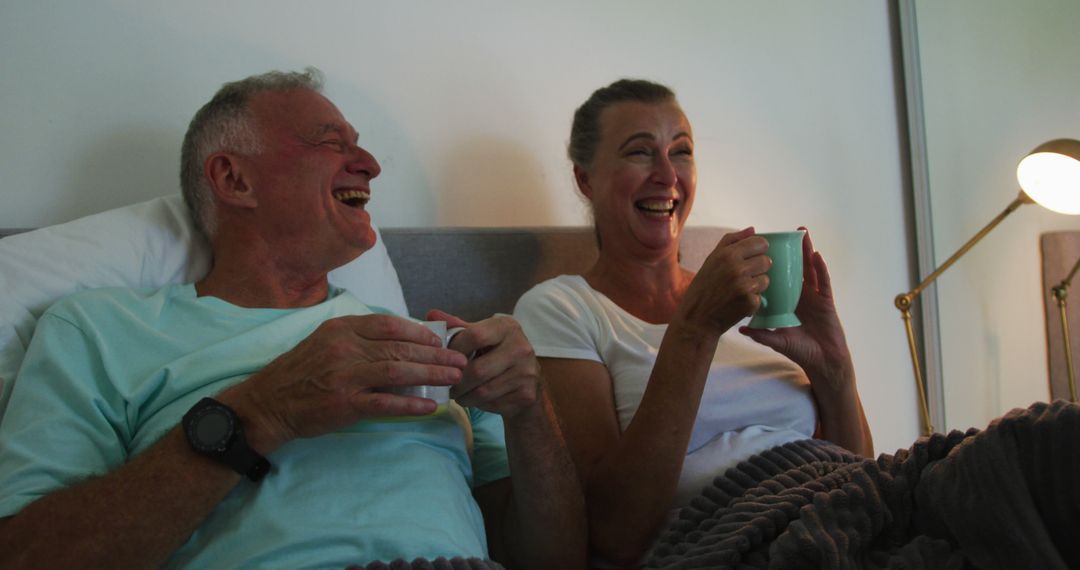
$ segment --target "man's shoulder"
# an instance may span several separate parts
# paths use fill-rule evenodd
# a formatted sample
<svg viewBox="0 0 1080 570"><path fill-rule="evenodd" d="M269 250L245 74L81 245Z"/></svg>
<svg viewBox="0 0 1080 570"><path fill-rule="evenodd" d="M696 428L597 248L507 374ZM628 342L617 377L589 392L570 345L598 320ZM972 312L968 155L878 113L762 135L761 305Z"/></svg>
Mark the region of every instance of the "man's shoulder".
<svg viewBox="0 0 1080 570"><path fill-rule="evenodd" d="M154 302L155 298L168 297L177 289L190 286L172 284L155 288L140 288L112 287L85 289L66 295L51 305L43 314L69 319L80 316L124 308L129 309Z"/></svg>

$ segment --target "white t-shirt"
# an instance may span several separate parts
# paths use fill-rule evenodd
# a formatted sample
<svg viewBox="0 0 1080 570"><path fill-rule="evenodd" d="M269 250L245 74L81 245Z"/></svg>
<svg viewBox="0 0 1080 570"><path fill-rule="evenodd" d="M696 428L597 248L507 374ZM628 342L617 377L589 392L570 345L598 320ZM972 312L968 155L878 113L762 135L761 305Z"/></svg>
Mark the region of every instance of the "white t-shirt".
<svg viewBox="0 0 1080 570"><path fill-rule="evenodd" d="M676 493L674 507L684 506L719 474L755 453L792 441L813 437L817 417L808 381L801 368L782 355L742 335L734 327L720 338L705 386ZM514 313L539 357L591 360L604 364L611 375L617 416L622 431L631 423L645 391L667 324L650 324L628 313L601 293L591 288L582 276L563 275L536 285L519 300Z"/></svg>

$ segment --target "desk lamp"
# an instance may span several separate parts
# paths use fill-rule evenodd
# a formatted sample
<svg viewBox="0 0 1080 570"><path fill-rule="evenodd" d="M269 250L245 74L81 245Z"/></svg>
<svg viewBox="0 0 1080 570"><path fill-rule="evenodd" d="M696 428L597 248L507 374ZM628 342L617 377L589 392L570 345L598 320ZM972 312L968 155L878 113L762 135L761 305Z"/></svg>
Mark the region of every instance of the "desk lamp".
<svg viewBox="0 0 1080 570"><path fill-rule="evenodd" d="M1080 141L1072 139L1057 139L1039 145L1021 160L1017 168L1017 178L1021 189L1016 199L949 258L921 282L908 292L899 294L895 299L895 306L900 310L907 337L919 400L924 435L929 435L934 429L929 416L923 379L911 321L911 307L914 300L920 293L1010 214L1022 205L1034 202L1053 211L1066 214L1080 214ZM1071 355L1066 331L1066 352L1069 369L1070 386L1075 401ZM1078 270L1074 267L1068 279ZM1064 296L1058 305L1064 307Z"/></svg>
<svg viewBox="0 0 1080 570"><path fill-rule="evenodd" d="M1073 403L1077 402L1077 397L1073 362L1067 315L1067 303L1066 299L1069 287L1080 266L1079 258L1066 277L1057 285L1050 289L1058 306L1062 330L1070 399Z"/></svg>

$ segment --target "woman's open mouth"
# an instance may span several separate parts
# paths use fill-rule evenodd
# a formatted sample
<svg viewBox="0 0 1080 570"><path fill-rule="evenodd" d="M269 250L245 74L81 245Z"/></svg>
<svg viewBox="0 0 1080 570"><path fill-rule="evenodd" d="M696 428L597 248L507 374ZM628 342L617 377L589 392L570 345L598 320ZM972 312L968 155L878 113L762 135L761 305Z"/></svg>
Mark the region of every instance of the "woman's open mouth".
<svg viewBox="0 0 1080 570"><path fill-rule="evenodd" d="M645 199L635 202L635 208L642 212L648 217L664 218L672 216L679 201L670 199L665 200L651 199Z"/></svg>

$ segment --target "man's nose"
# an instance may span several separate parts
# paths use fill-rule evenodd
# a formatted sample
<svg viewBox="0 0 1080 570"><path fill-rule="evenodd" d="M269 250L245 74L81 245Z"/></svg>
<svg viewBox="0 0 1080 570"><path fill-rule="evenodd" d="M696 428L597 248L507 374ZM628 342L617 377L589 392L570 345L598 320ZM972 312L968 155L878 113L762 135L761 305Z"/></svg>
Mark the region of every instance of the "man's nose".
<svg viewBox="0 0 1080 570"><path fill-rule="evenodd" d="M366 174L369 179L377 177L381 171L381 167L373 155L360 146L353 145L350 160L345 169L352 174Z"/></svg>

